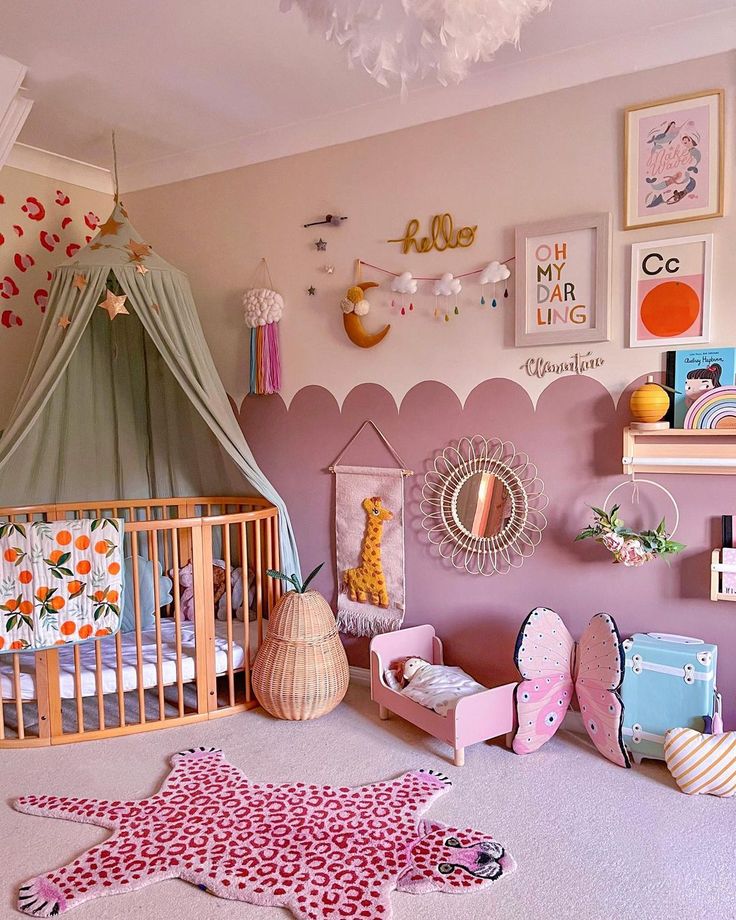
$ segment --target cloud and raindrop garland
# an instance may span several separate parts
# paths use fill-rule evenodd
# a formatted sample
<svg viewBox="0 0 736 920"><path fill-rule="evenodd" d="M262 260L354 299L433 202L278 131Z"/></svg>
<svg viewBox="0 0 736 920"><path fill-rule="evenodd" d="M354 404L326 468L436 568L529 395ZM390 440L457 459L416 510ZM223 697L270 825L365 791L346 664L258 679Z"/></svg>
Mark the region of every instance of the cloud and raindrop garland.
<svg viewBox="0 0 736 920"><path fill-rule="evenodd" d="M446 272L439 276L414 276L407 271L397 273L361 259L357 260L358 266L369 268L392 277L391 286L392 293L400 295L398 303L396 298L392 299L391 306L398 309L402 317L415 311L414 298L420 291L420 283L431 284L429 292L434 296L434 319L450 322L451 315L460 315L459 295L463 292L463 279L479 276L477 280L481 288L479 304L495 309L499 303L498 284L504 283L503 298L507 300L509 295L507 281L511 274L508 264L514 261L514 256L502 262L494 260L482 268L456 275ZM440 297L445 301L446 306L440 306ZM405 301L408 296L408 308Z"/></svg>

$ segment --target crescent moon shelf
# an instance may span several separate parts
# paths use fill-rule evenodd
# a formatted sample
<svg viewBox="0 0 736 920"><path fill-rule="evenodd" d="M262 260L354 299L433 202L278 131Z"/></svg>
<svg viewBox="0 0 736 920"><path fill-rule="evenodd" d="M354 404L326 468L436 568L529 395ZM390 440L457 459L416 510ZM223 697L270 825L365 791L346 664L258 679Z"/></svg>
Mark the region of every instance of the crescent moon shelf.
<svg viewBox="0 0 736 920"><path fill-rule="evenodd" d="M736 430L736 386L724 386L707 391L700 396L692 405L686 414L683 428L688 429L731 429Z"/></svg>
<svg viewBox="0 0 736 920"><path fill-rule="evenodd" d="M370 348L380 343L386 336L390 329L390 324L386 325L376 333L368 333L363 324L363 316L369 312L369 305L364 296L366 289L379 286L374 282L363 282L348 289L346 295L341 303L345 331L349 339L357 346L363 348Z"/></svg>

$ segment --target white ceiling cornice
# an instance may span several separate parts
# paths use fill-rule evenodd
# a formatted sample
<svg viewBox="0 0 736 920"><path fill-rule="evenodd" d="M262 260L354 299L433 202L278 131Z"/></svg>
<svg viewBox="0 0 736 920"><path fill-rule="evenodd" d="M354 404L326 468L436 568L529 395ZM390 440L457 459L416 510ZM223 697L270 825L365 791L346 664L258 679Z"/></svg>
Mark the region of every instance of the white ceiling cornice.
<svg viewBox="0 0 736 920"><path fill-rule="evenodd" d="M459 86L423 88L411 93L406 104L399 104L394 96L306 121L289 124L213 146L199 148L127 165L120 170L122 191L133 191L184 180L376 135L574 86L733 50L736 27L736 9L724 9L713 13L682 20L503 66L490 67L475 73Z"/></svg>
<svg viewBox="0 0 736 920"><path fill-rule="evenodd" d="M110 170L21 143L16 143L8 156L7 165L15 168L79 186L109 194L113 194L113 182Z"/></svg>

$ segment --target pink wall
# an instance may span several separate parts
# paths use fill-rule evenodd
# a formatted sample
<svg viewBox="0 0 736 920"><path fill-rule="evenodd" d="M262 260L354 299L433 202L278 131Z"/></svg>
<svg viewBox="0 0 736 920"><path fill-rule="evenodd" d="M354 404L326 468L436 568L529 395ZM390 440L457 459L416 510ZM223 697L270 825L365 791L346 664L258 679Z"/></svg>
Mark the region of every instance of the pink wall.
<svg viewBox="0 0 736 920"><path fill-rule="evenodd" d="M241 406L240 421L259 462L288 504L307 571L322 560L328 560L316 586L334 601L334 484L327 468L366 417L375 420L416 476L407 480L406 525L407 625L431 622L445 641L449 660L462 665L482 681L514 680L513 645L522 619L534 605L549 605L560 613L576 638L590 616L602 610L612 613L624 637L636 631L658 631L694 635L719 644L719 683L724 696L727 725L736 719L736 616L730 604L708 601L710 549L720 542L720 513L733 512L731 480L718 476L657 476L677 499L682 517L678 537L689 546L669 568L659 560L637 570L612 565L605 550L591 543L573 543L574 535L588 520L587 504L602 504L608 490L621 478L621 432L628 419L626 395L617 410L605 387L587 377L566 377L553 382L540 397L536 412L523 388L508 379L488 379L472 392L463 408L448 387L434 381L421 382L407 394L398 412L393 398L378 384L362 384L349 393L341 412L332 396L322 387L308 386L299 391L287 409L280 397L248 397ZM548 527L536 554L508 576L478 577L455 571L426 542L418 506L423 476L434 453L459 437L478 433L510 440L536 463L550 499ZM632 524L657 522L662 514L674 517L666 499L643 487L639 510L624 496L623 512ZM386 450L366 431L345 457L353 463L392 465ZM352 665L367 666L367 640L346 639Z"/></svg>
<svg viewBox="0 0 736 920"><path fill-rule="evenodd" d="M663 348L626 348L631 244L703 232L715 234L712 344L725 346L736 342L731 253L736 246L736 220L729 172L725 218L623 231L623 110L628 105L716 86L726 87L727 165L732 165L736 122L733 53L629 74L358 141L126 195L126 205L135 224L157 251L189 274L209 346L228 392L238 404L247 390L247 335L239 303L263 255L287 306L280 327L284 384L281 397L248 397L241 409L242 426L263 470L283 494L294 521L305 570L334 557L332 479L326 469L365 418L374 418L418 475L408 483L406 551L408 623L432 622L446 641L449 655L484 681L514 678L512 651L519 623L534 604L556 606L577 636L591 614L605 609L615 616L624 635L641 629L695 634L721 645L720 679L728 712L736 717L735 605L709 601L709 552L719 541L717 517L729 507L734 480L723 476L659 476L682 504L681 537L689 549L669 567L659 561L639 571L611 565L601 547L571 542L588 518L586 502L598 504L621 475L622 429L628 418L625 388L633 380L664 368ZM416 296L413 316L400 317L386 277L366 270L366 280L382 281L370 294L369 329L392 323L390 334L376 349L358 349L345 336L339 302L353 278L354 259L426 277L468 271L512 254L514 228L522 223L600 211L613 213L611 339L589 348L603 362L585 378L530 378L523 367L528 357L567 362L574 346L515 349L513 335L514 277L510 278L510 295L496 311L479 306L480 286L466 279L458 316L448 323L433 320L434 299L426 282ZM418 496L428 460L451 441L475 433L512 440L536 462L548 488L550 525L535 556L506 577L478 578L450 569L426 543L418 513ZM426 222L447 209L459 223L478 224L476 244L470 249L403 255L395 242L411 216ZM356 463L388 462L368 435L347 456ZM304 228L302 224L330 212L350 215L342 228ZM348 640L352 663L366 665L366 642ZM657 492L645 523L671 512ZM333 599L335 573L325 571L318 586ZM328 243L327 252L317 251L313 242L321 235Z"/></svg>

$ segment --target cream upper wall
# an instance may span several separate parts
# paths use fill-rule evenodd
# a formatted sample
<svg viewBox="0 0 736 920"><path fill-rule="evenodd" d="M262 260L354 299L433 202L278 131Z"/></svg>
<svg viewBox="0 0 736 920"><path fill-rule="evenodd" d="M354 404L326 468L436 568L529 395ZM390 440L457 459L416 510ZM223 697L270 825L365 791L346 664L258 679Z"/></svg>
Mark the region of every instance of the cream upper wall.
<svg viewBox="0 0 736 920"><path fill-rule="evenodd" d="M519 366L538 350L513 348L513 295L495 311L480 308L478 284L469 285L461 297L461 316L448 323L433 320L434 298L428 293L415 297L415 314L402 317L391 311L388 279L367 270L364 278L383 281L380 291L371 292L370 328L392 322L390 335L376 349L358 350L344 336L339 301L351 279L356 257L396 270L408 270L418 275L457 274L512 255L514 226L522 223L593 211L613 212L612 341L589 346L606 364L594 373L614 394L639 375L663 366L660 348L625 349L630 247L632 242L705 232L715 233L713 343L736 343L732 265L736 242L732 182L727 182L725 218L626 232L621 231L623 107L694 90L726 88L727 163L734 152L734 52L598 82L360 141L131 194L125 200L134 223L156 248L189 274L209 343L228 391L239 399L247 390L247 334L242 322L240 300L262 255L267 257L276 287L286 296L286 314L281 324L285 400L306 384L319 384L329 389L340 402L355 384L377 380L399 400L418 380L435 379L447 383L462 400L483 379L503 375L524 385L534 400L549 381L530 379ZM424 227L433 214L451 210L458 223L478 224L477 243L470 249L406 256L386 239L401 235L409 217L419 217ZM303 229L303 224L329 212L349 215L343 227ZM564 360L575 348L560 346L542 350L548 360ZM327 252L317 252L313 243L321 234L328 242ZM324 264L335 264L334 276L320 271ZM315 298L305 294L310 284L318 288Z"/></svg>
<svg viewBox="0 0 736 920"><path fill-rule="evenodd" d="M112 208L111 196L62 181L6 166L0 172L0 237L0 281L8 277L14 281L19 293L8 298L0 296L0 314L7 308L22 319L23 326L0 327L0 429L4 427L26 371L43 314L34 297L36 291L49 289L47 273L66 260L66 247L70 244L84 245L85 237L94 232L84 223L84 216L92 212L104 220ZM28 197L37 199L44 206L45 216L41 221L32 220L24 209ZM16 254L31 256L35 264L21 272L14 260ZM39 242L42 230L59 237L59 241L46 241L55 248L51 253ZM64 192L60 200L69 199L68 203L61 205L56 202L58 191ZM20 237L13 228L15 224L24 232ZM62 228L62 224L69 216L72 221Z"/></svg>

